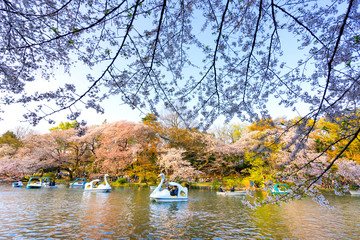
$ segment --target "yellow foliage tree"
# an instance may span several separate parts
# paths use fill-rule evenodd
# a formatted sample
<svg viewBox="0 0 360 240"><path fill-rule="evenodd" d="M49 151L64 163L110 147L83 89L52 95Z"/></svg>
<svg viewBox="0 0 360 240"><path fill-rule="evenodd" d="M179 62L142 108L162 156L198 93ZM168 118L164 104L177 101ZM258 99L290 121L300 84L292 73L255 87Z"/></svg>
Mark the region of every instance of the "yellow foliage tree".
<svg viewBox="0 0 360 240"><path fill-rule="evenodd" d="M326 151L329 156L333 158L339 154L344 148L352 136L354 129L358 129L360 126L360 114L359 112L351 114L345 116L330 120L326 118L320 119L316 124L316 130L313 135L316 140L316 147L319 152ZM345 157L346 159L356 161L354 162L360 163L360 141L357 137L351 144L344 152L341 157Z"/></svg>

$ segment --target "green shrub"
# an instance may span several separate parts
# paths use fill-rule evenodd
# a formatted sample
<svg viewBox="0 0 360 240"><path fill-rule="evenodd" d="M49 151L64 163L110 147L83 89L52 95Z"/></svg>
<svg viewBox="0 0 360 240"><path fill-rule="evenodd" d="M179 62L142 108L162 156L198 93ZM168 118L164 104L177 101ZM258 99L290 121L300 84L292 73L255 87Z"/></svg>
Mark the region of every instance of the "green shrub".
<svg viewBox="0 0 360 240"><path fill-rule="evenodd" d="M123 184L127 182L125 178L118 178L116 181L117 184Z"/></svg>
<svg viewBox="0 0 360 240"><path fill-rule="evenodd" d="M213 189L218 189L220 187L220 183L219 183L218 179L214 179L216 180L213 180L212 185Z"/></svg>
<svg viewBox="0 0 360 240"><path fill-rule="evenodd" d="M349 188L351 189L349 190L358 190L359 189L358 185L354 184L356 183L351 183Z"/></svg>
<svg viewBox="0 0 360 240"><path fill-rule="evenodd" d="M55 179L56 178L56 174L52 172L47 172L49 173L45 173L44 172L43 177L49 177Z"/></svg>
<svg viewBox="0 0 360 240"><path fill-rule="evenodd" d="M156 184L156 178L154 177L149 177L148 179L148 183L152 184Z"/></svg>

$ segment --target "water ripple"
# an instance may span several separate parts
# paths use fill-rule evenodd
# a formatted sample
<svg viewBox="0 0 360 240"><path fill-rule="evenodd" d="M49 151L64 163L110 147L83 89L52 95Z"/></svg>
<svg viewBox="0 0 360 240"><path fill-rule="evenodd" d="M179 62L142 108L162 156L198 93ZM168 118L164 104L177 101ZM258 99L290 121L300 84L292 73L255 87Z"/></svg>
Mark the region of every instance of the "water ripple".
<svg viewBox="0 0 360 240"><path fill-rule="evenodd" d="M324 208L309 200L296 201L280 206L268 206L254 210L247 209L241 202L242 198L218 196L212 192L190 190L191 201L185 202L158 203L149 201L149 193L148 189L128 188L119 188L109 193L91 193L67 188L51 189L16 189L3 185L0 189L0 239L343 239L357 239L359 235L360 198L327 196L335 208L331 210Z"/></svg>

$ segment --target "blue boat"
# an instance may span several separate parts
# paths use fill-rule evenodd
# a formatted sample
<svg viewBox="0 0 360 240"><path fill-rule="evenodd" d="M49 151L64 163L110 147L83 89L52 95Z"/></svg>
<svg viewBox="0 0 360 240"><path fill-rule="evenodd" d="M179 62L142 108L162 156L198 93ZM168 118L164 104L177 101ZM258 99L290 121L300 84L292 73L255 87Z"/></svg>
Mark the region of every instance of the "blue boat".
<svg viewBox="0 0 360 240"><path fill-rule="evenodd" d="M13 183L13 187L23 187L23 183L20 181L15 182Z"/></svg>
<svg viewBox="0 0 360 240"><path fill-rule="evenodd" d="M76 178L76 180L72 183L70 184L70 188L84 188L86 183L87 183L87 180L84 178Z"/></svg>
<svg viewBox="0 0 360 240"><path fill-rule="evenodd" d="M274 194L287 194L289 190L288 186L285 184L275 184L275 186L271 189L271 193Z"/></svg>

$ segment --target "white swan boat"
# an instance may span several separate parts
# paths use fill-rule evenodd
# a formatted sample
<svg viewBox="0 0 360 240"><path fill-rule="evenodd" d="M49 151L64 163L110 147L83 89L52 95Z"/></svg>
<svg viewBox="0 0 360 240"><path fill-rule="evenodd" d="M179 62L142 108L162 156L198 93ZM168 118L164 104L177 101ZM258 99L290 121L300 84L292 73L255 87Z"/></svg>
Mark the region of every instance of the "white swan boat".
<svg viewBox="0 0 360 240"><path fill-rule="evenodd" d="M179 184L174 182L170 182L167 184L171 187L174 187L178 189L176 194L175 195L171 195L169 190L167 189L162 188L162 186L165 180L165 176L162 172L159 176L161 177L161 181L158 186L154 189L150 195L150 199L159 202L181 201L187 201L188 199L188 189L185 187L183 187Z"/></svg>
<svg viewBox="0 0 360 240"><path fill-rule="evenodd" d="M233 192L229 191L225 191L223 192L219 192L215 193L218 195L225 196L235 196L246 195L246 192L248 191L235 191Z"/></svg>
<svg viewBox="0 0 360 240"><path fill-rule="evenodd" d="M18 182L15 182L11 185L14 187L23 187L23 183L20 181L16 181Z"/></svg>
<svg viewBox="0 0 360 240"><path fill-rule="evenodd" d="M111 187L109 183L107 182L107 178L108 174L105 174L104 178L104 182L103 184L99 184L100 180L98 179L96 179L90 182L91 183L86 183L85 186L84 190L87 191L105 192L109 192L111 191Z"/></svg>
<svg viewBox="0 0 360 240"><path fill-rule="evenodd" d="M72 183L70 184L70 188L84 188L87 182L88 181L84 178L76 178L76 180Z"/></svg>
<svg viewBox="0 0 360 240"><path fill-rule="evenodd" d="M154 191L157 187L158 186L150 186L150 192ZM164 189L168 189L163 187L162 187L159 189L163 190Z"/></svg>

